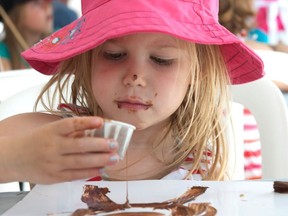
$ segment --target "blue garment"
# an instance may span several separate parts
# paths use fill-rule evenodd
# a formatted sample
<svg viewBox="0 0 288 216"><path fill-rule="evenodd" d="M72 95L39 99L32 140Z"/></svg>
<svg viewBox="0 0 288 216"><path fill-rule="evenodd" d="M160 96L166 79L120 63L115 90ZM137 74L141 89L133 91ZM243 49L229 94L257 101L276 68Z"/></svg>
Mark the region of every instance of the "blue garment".
<svg viewBox="0 0 288 216"><path fill-rule="evenodd" d="M53 5L54 21L54 30L57 30L69 24L78 18L78 17L76 12L57 0L54 0L52 4Z"/></svg>
<svg viewBox="0 0 288 216"><path fill-rule="evenodd" d="M0 44L0 58L7 59L12 65L12 58L11 53L8 48L7 44L5 42L1 41ZM20 68L14 68L17 69L23 69L30 68L30 65L21 57L20 56L21 60L20 59L21 63Z"/></svg>
<svg viewBox="0 0 288 216"><path fill-rule="evenodd" d="M7 46L5 42L4 44L3 40L1 43L0 41L0 58L11 59L11 55Z"/></svg>
<svg viewBox="0 0 288 216"><path fill-rule="evenodd" d="M253 28L255 29L251 29L248 34L248 38L252 40L264 43L268 43L268 35L263 31L257 28Z"/></svg>

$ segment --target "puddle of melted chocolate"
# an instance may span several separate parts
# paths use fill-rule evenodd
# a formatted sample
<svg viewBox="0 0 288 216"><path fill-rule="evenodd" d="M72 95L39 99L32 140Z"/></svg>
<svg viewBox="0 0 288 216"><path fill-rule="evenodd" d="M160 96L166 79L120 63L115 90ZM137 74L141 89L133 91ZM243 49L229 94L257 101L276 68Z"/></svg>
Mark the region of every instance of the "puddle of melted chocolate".
<svg viewBox="0 0 288 216"><path fill-rule="evenodd" d="M114 213L108 215L110 216L164 216L164 214L155 212L121 212L119 213Z"/></svg>
<svg viewBox="0 0 288 216"><path fill-rule="evenodd" d="M79 209L74 212L71 216L96 215L99 213L110 212L109 216L130 216L135 215L142 216L160 216L165 214L154 212L144 212L146 211L138 212L119 212L112 213L115 211L122 210L135 207L145 208L162 209L166 209L171 211L172 216L179 216L177 215L186 216L200 215L207 216L212 216L216 215L217 211L214 207L210 206L210 203L191 203L186 206L184 204L195 199L206 191L208 187L195 186L188 189L185 193L178 197L163 202L145 203L131 203L127 202L123 204L119 204L110 199L106 194L110 192L107 187L101 188L97 186L91 185L85 185L83 189L84 189L81 200L88 205L88 209Z"/></svg>

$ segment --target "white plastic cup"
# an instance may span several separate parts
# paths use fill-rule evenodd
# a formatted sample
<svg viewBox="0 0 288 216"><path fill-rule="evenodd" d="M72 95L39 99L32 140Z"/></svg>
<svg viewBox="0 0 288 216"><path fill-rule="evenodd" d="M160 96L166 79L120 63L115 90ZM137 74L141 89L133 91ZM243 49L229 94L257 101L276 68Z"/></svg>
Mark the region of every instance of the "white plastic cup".
<svg viewBox="0 0 288 216"><path fill-rule="evenodd" d="M106 119L105 118L103 127L98 129L87 130L86 133L87 136L91 136L109 138L117 140L118 144L118 154L121 160L124 158L130 142L133 133L136 128L136 127L130 124L118 121Z"/></svg>

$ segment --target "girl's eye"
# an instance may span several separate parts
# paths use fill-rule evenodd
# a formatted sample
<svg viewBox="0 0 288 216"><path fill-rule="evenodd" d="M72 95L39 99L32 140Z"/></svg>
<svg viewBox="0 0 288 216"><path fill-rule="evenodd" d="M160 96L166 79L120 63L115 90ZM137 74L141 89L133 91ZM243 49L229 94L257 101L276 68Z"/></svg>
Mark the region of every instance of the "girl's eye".
<svg viewBox="0 0 288 216"><path fill-rule="evenodd" d="M150 59L155 62L155 63L160 65L167 66L172 65L174 61L174 59L163 59L158 57L152 56L151 55Z"/></svg>
<svg viewBox="0 0 288 216"><path fill-rule="evenodd" d="M103 55L106 59L118 61L116 60L120 60L127 56L127 54L125 53L114 53L104 52Z"/></svg>

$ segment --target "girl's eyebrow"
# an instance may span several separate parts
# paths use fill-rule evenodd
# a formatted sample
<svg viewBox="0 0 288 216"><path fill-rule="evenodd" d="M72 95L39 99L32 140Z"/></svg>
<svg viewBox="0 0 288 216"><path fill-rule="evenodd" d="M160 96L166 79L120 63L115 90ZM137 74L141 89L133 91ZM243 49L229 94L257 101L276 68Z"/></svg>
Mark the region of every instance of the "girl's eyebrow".
<svg viewBox="0 0 288 216"><path fill-rule="evenodd" d="M162 40L158 39L154 41L153 42L152 40L150 45L159 48L178 48L176 49L180 48L175 44L177 43L173 43L173 41L162 42L164 41ZM111 39L105 42L108 44L108 43L117 44L122 42L121 38L115 38Z"/></svg>
<svg viewBox="0 0 288 216"><path fill-rule="evenodd" d="M178 48L176 49L180 48L174 44L170 43L166 43L161 42L158 44L156 43L152 45L155 46L158 48Z"/></svg>
<svg viewBox="0 0 288 216"><path fill-rule="evenodd" d="M115 44L119 41L115 39L109 39L111 40L108 40L104 43L102 44L109 44L110 43Z"/></svg>

